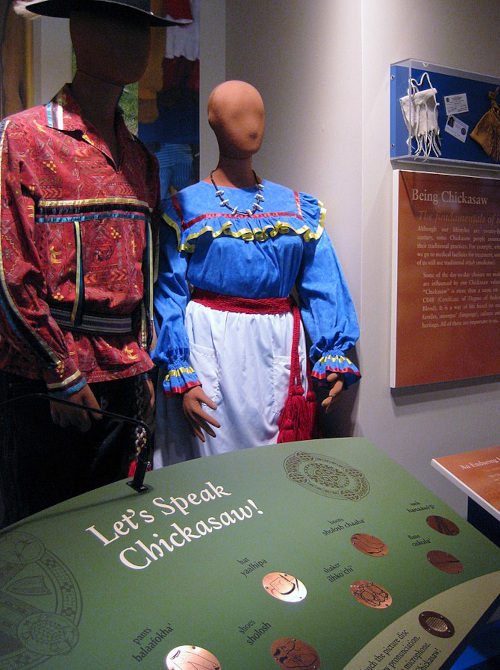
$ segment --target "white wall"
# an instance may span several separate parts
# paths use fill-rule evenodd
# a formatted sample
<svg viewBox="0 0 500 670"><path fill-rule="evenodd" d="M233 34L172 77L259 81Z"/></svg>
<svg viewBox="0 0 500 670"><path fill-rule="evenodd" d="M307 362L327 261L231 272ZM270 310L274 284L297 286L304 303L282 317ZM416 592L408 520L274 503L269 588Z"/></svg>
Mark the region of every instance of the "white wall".
<svg viewBox="0 0 500 670"><path fill-rule="evenodd" d="M412 57L443 65L500 77L498 30L500 23L500 2L494 0L278 0L232 0L226 3L225 77L248 80L262 92L266 107L266 138L255 163L259 173L275 181L316 194L329 208L326 226L338 252L356 304L362 333L357 349L363 376L356 393L348 392L336 418L342 433L368 437L460 512L465 514L465 496L432 469L430 462L433 456L500 444L500 383L498 378L418 390L398 395L391 394L389 383L390 342L392 169L389 158L389 67L392 62ZM488 355L477 342L466 352L457 352L458 356ZM212 167L216 159L212 145L206 157ZM202 130L205 115L202 102Z"/></svg>
<svg viewBox="0 0 500 670"><path fill-rule="evenodd" d="M465 497L430 467L430 460L434 456L500 444L500 423L498 410L500 402L500 383L489 381L456 385L444 390L415 391L399 397L391 396L388 386L390 331L390 292L392 171L388 161L389 147L389 63L409 57L421 58L442 65L500 77L498 30L491 27L500 25L500 4L495 0L381 0L363 0L362 5L362 62L363 136L362 177L363 188L362 245L362 320L364 337L359 349L364 376L356 422L357 433L369 437L461 512L465 512ZM457 352L457 356L487 356L489 352L481 350L481 342L476 342L468 352Z"/></svg>
<svg viewBox="0 0 500 670"><path fill-rule="evenodd" d="M56 94L65 83L70 82L72 77L71 66L71 60L72 52L68 20L44 17L37 17L32 20L33 30L33 105L44 104Z"/></svg>
<svg viewBox="0 0 500 670"><path fill-rule="evenodd" d="M226 60L225 40L226 36L226 17L225 0L214 0L209 2L201 0L200 5L200 141L202 148L200 155L200 176L203 180L218 161L218 151L215 137L207 122L206 105L211 90L221 82L225 80Z"/></svg>

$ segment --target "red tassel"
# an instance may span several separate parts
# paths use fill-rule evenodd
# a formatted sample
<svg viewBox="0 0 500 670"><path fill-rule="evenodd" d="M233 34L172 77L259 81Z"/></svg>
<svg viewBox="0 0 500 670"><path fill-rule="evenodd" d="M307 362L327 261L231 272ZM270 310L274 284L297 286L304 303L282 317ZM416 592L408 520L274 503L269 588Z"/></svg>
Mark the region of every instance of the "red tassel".
<svg viewBox="0 0 500 670"><path fill-rule="evenodd" d="M278 443L308 440L317 437L316 422L317 406L315 392L309 391L305 397L302 387L293 386L292 395L288 396L278 423L279 430Z"/></svg>
<svg viewBox="0 0 500 670"><path fill-rule="evenodd" d="M321 433L320 428L318 414L318 405L316 395L312 390L309 390L307 395L309 415L309 425L311 426L310 437L307 439L317 439L321 437ZM311 378L309 378L309 382L311 385Z"/></svg>
<svg viewBox="0 0 500 670"><path fill-rule="evenodd" d="M137 467L137 459L134 459L130 464L128 472L128 477L133 477L135 474ZM147 472L152 471L152 466L151 462L148 462L147 467Z"/></svg>
<svg viewBox="0 0 500 670"><path fill-rule="evenodd" d="M307 371L309 390L306 395L300 380L300 368L298 352L298 346L300 331L300 313L298 308L295 304L293 308L294 326L291 359L291 368L288 395L278 423L279 432L277 442L281 443L313 439L319 436L317 425L317 406L315 394L312 390L309 369L309 361L307 365Z"/></svg>

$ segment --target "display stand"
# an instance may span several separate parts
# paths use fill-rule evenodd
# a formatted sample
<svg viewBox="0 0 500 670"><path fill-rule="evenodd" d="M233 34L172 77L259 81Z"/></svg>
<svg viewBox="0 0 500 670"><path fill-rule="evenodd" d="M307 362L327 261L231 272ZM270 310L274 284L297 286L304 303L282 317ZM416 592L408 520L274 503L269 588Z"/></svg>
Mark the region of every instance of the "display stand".
<svg viewBox="0 0 500 670"><path fill-rule="evenodd" d="M467 494L468 498L468 521L484 534L498 546L500 546L500 446L471 451L432 459L432 465L450 481Z"/></svg>
<svg viewBox="0 0 500 670"><path fill-rule="evenodd" d="M498 603L500 576L500 550L365 438L319 440L249 449L175 465L147 474L148 491L139 495L122 481L66 502L4 530L0 535L0 665L1 669L166 668L173 670L263 670L267 668L324 668L328 670L434 670L451 666L470 636Z"/></svg>

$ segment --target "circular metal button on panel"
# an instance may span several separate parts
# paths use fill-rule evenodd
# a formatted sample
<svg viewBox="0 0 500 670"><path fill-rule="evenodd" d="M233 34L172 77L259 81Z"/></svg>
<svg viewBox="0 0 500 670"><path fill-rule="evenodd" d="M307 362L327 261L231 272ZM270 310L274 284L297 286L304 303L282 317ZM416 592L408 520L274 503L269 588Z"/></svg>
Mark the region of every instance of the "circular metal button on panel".
<svg viewBox="0 0 500 670"><path fill-rule="evenodd" d="M300 580L293 576L282 572L273 572L267 574L263 579L263 586L270 595L279 600L295 603L304 600L307 594L307 590L305 586Z"/></svg>
<svg viewBox="0 0 500 670"><path fill-rule="evenodd" d="M392 603L392 598L388 591L373 582L360 580L351 584L350 589L352 595L361 603L375 609L387 609Z"/></svg>
<svg viewBox="0 0 500 670"><path fill-rule="evenodd" d="M427 553L427 558L432 565L442 571L451 574L460 574L463 570L463 566L459 559L452 555L446 552L438 550L434 550Z"/></svg>
<svg viewBox="0 0 500 670"><path fill-rule="evenodd" d="M369 556L378 557L382 557L388 554L389 550L386 544L382 540L370 535L362 533L356 533L351 538L351 542L356 549Z"/></svg>
<svg viewBox="0 0 500 670"><path fill-rule="evenodd" d="M455 632L452 622L443 615L433 611L424 611L419 616L419 623L426 631L438 637L444 638L448 638L453 636Z"/></svg>
<svg viewBox="0 0 500 670"><path fill-rule="evenodd" d="M275 661L283 668L291 668L299 670L315 670L320 667L320 659L318 654L313 647L302 641L289 637L286 637L275 640L271 646L271 654Z"/></svg>
<svg viewBox="0 0 500 670"><path fill-rule="evenodd" d="M427 524L434 530L442 534L452 536L458 535L460 531L459 527L452 521L444 517L436 515L431 515L426 518Z"/></svg>
<svg viewBox="0 0 500 670"><path fill-rule="evenodd" d="M167 670L191 670L199 667L205 670L221 670L221 665L215 656L208 651L200 647L185 645L177 647L170 651L166 658L166 666Z"/></svg>

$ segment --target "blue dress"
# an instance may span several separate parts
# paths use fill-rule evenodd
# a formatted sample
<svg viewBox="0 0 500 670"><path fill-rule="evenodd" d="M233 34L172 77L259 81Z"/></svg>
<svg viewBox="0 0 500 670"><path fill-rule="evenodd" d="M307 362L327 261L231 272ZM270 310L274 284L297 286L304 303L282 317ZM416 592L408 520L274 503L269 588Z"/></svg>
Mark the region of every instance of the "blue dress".
<svg viewBox="0 0 500 670"><path fill-rule="evenodd" d="M310 340L309 358L312 364L312 376L323 381L330 372L344 373L346 387L358 380L361 373L344 353L358 341L359 329L353 304L333 246L323 226L326 211L316 198L265 180L260 208L251 216L231 213L234 208L243 211L252 208L256 194L256 187L244 189L224 188L224 196L229 202L231 210L221 205L213 185L203 181L181 191L166 203L160 235L160 262L155 294L155 322L158 339L152 360L160 367L161 385L166 396L174 396L201 382L205 391L205 381L191 359L195 345L193 327L185 328L192 287L219 294L255 299L288 297L294 287L298 297L302 320ZM266 349L276 344L265 342L260 332L259 350L247 377L253 376L255 369L269 364ZM241 332L231 340L225 331L225 356L241 337ZM281 338L274 334L273 340L291 341L289 332ZM205 334L210 325L204 322L204 344L211 341ZM282 319L276 319L291 329L290 318ZM228 398L219 394L218 403L228 403ZM289 389L285 383L283 398Z"/></svg>

